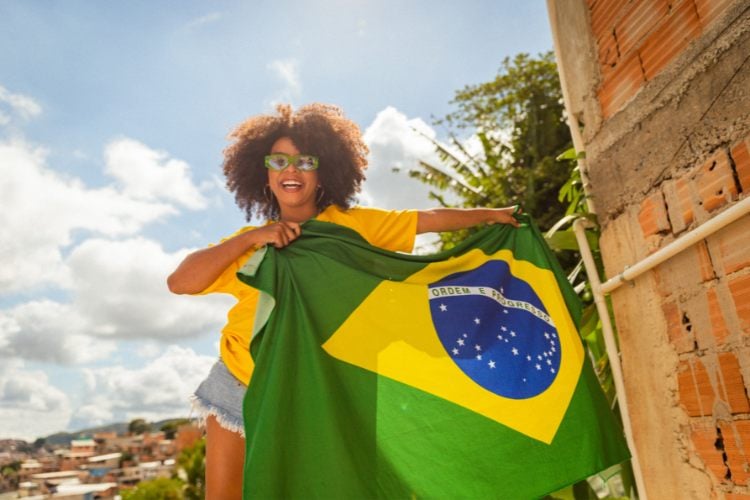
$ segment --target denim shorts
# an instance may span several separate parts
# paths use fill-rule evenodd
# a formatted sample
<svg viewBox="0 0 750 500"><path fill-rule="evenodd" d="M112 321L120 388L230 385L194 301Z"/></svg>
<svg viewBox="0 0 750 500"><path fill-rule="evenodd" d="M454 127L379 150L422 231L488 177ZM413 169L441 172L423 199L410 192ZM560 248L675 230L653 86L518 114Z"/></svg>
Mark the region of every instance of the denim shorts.
<svg viewBox="0 0 750 500"><path fill-rule="evenodd" d="M242 406L246 385L233 376L220 358L212 367L208 376L197 388L191 399L194 414L196 414L200 426L204 428L207 417L213 415L222 427L233 432L236 432L245 437Z"/></svg>

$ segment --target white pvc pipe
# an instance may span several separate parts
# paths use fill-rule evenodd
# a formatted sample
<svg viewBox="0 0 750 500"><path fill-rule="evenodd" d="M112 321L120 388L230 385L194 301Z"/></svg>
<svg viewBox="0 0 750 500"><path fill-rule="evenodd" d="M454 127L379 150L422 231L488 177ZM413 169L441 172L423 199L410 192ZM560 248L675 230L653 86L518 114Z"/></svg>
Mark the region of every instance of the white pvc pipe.
<svg viewBox="0 0 750 500"><path fill-rule="evenodd" d="M750 212L750 197L746 197L721 213L642 260L631 266L627 266L622 272L601 285L601 290L604 295L610 293L625 282L633 280L638 276L660 264L671 257Z"/></svg>
<svg viewBox="0 0 750 500"><path fill-rule="evenodd" d="M573 224L573 228L592 290L596 307L602 324L602 331L613 377L623 425L623 430L631 455L631 463L638 493L640 499L647 500L647 496L641 468L633 437L632 427L629 415L629 409L625 391L619 354L605 298L601 290L601 284L595 263L585 234L584 219L577 219Z"/></svg>

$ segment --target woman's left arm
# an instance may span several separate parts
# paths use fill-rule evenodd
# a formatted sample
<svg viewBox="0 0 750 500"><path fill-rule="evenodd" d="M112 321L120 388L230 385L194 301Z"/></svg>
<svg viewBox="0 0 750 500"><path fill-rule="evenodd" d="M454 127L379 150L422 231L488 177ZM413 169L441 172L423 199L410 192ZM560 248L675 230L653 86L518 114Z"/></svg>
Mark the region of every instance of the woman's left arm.
<svg viewBox="0 0 750 500"><path fill-rule="evenodd" d="M515 227L519 226L518 222L513 216L516 206L501 208L468 208L464 209L456 208L438 208L426 210L418 210L417 233L452 231L471 227L481 223L493 224L498 223L509 224Z"/></svg>

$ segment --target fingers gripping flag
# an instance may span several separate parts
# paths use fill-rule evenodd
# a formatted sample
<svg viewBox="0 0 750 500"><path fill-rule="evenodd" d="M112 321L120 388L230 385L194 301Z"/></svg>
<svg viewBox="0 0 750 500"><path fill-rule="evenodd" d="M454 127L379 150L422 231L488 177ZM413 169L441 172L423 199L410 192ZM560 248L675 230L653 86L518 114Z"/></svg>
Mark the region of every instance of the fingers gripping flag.
<svg viewBox="0 0 750 500"><path fill-rule="evenodd" d="M534 498L581 479L628 457L625 444L586 358L575 327L580 311L575 297L536 228L530 223L517 230L503 225L490 227L451 251L431 256L413 256L387 252L368 245L353 231L331 224L310 220L295 244L258 256L240 272L240 278L263 292L251 347L255 368L244 402L247 445L245 468L245 497L394 498Z"/></svg>

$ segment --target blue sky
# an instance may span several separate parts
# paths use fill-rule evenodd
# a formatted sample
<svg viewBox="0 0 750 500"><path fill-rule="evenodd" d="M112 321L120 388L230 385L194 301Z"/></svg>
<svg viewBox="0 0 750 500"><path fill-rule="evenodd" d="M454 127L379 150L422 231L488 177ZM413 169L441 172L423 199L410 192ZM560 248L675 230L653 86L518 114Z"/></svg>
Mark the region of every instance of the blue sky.
<svg viewBox="0 0 750 500"><path fill-rule="evenodd" d="M218 332L231 302L222 297L174 297L165 290L164 278L187 252L213 242L246 223L223 186L220 166L228 132L246 117L271 110L276 102L306 103L317 101L336 103L361 127L372 153L361 203L391 208L430 207L424 187L390 170L392 166L410 167L419 159L434 160L431 145L412 131L413 126L440 140L446 132L433 127L433 119L448 114L454 92L466 85L492 80L503 58L521 52L539 53L552 47L544 2L480 1L455 2L314 0L310 1L187 2L1 2L0 16L0 232L0 437L34 438L49 433L141 417L151 419L187 415L187 397L217 357Z"/></svg>

